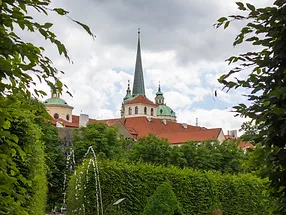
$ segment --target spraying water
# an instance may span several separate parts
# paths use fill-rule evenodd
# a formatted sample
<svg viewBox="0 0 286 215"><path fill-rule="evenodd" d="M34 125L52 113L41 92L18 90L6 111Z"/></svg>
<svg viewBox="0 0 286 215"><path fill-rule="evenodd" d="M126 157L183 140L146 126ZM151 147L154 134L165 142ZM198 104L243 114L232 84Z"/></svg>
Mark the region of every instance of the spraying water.
<svg viewBox="0 0 286 215"><path fill-rule="evenodd" d="M96 200L95 205L96 203L96 214L98 215L102 215L104 214L103 207L102 196L101 187L100 183L98 166L97 159L96 155L92 146L90 146L84 156L84 158L82 164L84 167L84 163L85 164L89 154L93 155L89 158L88 164L86 169L82 167L80 171L78 174L75 170L74 175L78 177L75 178L75 199L80 201L80 197L79 193L83 191L84 194L86 190L87 189L86 184L88 184L89 180L88 174L91 168L92 168L94 175L95 190ZM72 211L74 213L85 214L86 212L86 205L84 204L95 204L90 202L86 199L86 195L83 195L84 203L82 204ZM74 159L74 151L72 150L68 157L68 160L72 159L71 163L75 164ZM84 178L83 177L84 173L84 169L85 169L85 178ZM65 202L65 193L64 195L64 204ZM71 167L67 165L67 169ZM82 183L84 179L86 183Z"/></svg>

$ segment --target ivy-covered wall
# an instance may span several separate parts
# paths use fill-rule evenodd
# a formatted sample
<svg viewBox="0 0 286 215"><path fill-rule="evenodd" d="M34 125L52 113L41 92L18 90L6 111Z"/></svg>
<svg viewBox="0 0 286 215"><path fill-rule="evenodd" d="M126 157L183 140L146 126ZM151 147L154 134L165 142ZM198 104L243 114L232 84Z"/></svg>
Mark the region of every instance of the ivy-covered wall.
<svg viewBox="0 0 286 215"><path fill-rule="evenodd" d="M148 199L163 182L168 181L172 186L175 194L182 207L184 214L206 214L211 208L218 207L221 209L224 215L245 214L254 215L269 214L267 211L272 202L267 199L265 190L264 181L249 174L225 175L215 172L203 172L190 169L180 169L173 167L169 168L144 164L132 165L122 163L106 161L99 164L100 179L102 192L103 204L104 209L107 214L112 214L111 211L115 209L112 203L121 198L127 198L122 202L121 209L122 214L135 215L142 213ZM69 184L68 193L68 214L77 214L71 211L77 210L86 210L86 214L91 214L92 210L95 210L93 203L97 201L95 196L96 190L93 168L90 166L87 176L87 163L77 168L77 174L72 177ZM91 204L93 204L93 208L91 209Z"/></svg>

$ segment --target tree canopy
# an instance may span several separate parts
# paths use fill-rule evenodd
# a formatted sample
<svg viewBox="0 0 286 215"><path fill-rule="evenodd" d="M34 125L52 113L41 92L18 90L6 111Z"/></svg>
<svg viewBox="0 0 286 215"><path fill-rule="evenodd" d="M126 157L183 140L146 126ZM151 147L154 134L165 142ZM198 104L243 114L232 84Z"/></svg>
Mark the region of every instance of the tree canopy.
<svg viewBox="0 0 286 215"><path fill-rule="evenodd" d="M88 123L86 127L82 127L78 129L74 132L73 142L76 160L77 163L79 163L83 160L88 148L92 146L97 156L101 158L116 159L121 157L123 152L123 143L120 138L116 128L112 127L108 127L105 123Z"/></svg>
<svg viewBox="0 0 286 215"><path fill-rule="evenodd" d="M173 146L165 139L161 139L154 135L151 134L138 140L133 146L131 150L127 152L127 157L131 163L139 161L142 162L168 166L173 165L182 168L189 168L205 170L215 170L224 173L238 173L244 171L243 162L247 159L247 155L238 147L234 141L228 140L221 143L217 141L189 142L185 143L180 146Z"/></svg>
<svg viewBox="0 0 286 215"><path fill-rule="evenodd" d="M46 112L40 104L36 102L31 102L31 98L47 94L34 84L36 79L49 85L53 90L57 89L60 93L65 86L59 79L59 74L64 72L58 70L53 64L50 58L44 54L45 48L33 44L25 41L19 36L19 31L41 35L45 39L57 47L60 56L61 54L70 61L67 50L64 44L57 38L56 34L52 31L53 23L47 22L39 23L33 18L33 14L38 13L43 14L47 16L51 13L55 13L61 16L65 16L82 27L89 34L94 37L89 27L75 20L68 16L68 12L62 8L53 8L51 5L51 0L0 0L0 170L0 213L5 214L43 214L45 210L46 190L47 192L46 170L46 161L51 168L51 163L47 162L44 149L44 140L39 121L39 117L44 118L48 116ZM49 158L52 158L51 153Z"/></svg>
<svg viewBox="0 0 286 215"><path fill-rule="evenodd" d="M286 151L285 147L286 141L286 57L286 43L285 36L286 30L285 26L286 12L286 0L275 0L273 5L262 8L257 8L253 5L248 3L237 2L238 9L241 13L238 15L231 15L228 17L221 17L215 26L227 28L231 22L238 21L245 21L245 25L235 39L233 45L236 46L243 43L249 43L254 46L259 47L261 51L251 51L234 56L227 59L228 64L235 64L235 67L219 78L219 82L223 84L227 90L241 88L250 89L250 93L246 94L249 104L239 104L233 108L238 114L254 120L260 131L259 133L249 134L250 138L266 147L269 151L268 156L263 158L268 162L264 174L270 178L270 188L275 196L280 197L279 208L279 212L284 214L286 211L286 177ZM244 79L235 77L236 73L239 73L245 70L249 70L248 76Z"/></svg>

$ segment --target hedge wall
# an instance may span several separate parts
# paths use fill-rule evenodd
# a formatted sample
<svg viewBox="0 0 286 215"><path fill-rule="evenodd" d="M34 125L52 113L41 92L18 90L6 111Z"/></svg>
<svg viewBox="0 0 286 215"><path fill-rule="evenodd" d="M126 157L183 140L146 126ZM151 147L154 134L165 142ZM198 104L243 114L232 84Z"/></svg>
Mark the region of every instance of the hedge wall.
<svg viewBox="0 0 286 215"><path fill-rule="evenodd" d="M103 199L103 206L106 214L113 214L114 208L111 204L121 198L127 198L122 202L120 214L133 215L141 214L146 204L148 199L163 182L168 181L172 186L175 194L182 207L184 214L207 214L211 208L218 207L221 209L224 215L244 214L254 215L271 214L269 207L272 203L265 195L265 186L263 181L249 174L231 175L225 175L215 172L202 172L189 169L179 169L174 167L168 168L143 164L133 165L122 163L107 161L99 164L100 179ZM87 175L87 163L77 168L77 174L71 178L68 189L68 214L81 214L80 212L76 213L75 210L85 210L85 214L97 214L94 202L96 202L95 193L95 188L93 168L90 167ZM77 185L77 190L74 189Z"/></svg>

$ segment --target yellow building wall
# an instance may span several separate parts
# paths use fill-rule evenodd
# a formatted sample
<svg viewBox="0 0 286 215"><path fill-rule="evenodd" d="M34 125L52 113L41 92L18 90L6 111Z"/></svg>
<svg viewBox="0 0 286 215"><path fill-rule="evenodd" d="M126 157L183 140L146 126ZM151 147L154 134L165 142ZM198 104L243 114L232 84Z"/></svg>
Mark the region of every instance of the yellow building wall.
<svg viewBox="0 0 286 215"><path fill-rule="evenodd" d="M46 105L47 112L54 118L54 115L55 113L59 114L59 118L61 118L69 122L72 122L72 111L73 107L69 106L53 105ZM66 119L66 116L69 115L69 120Z"/></svg>

